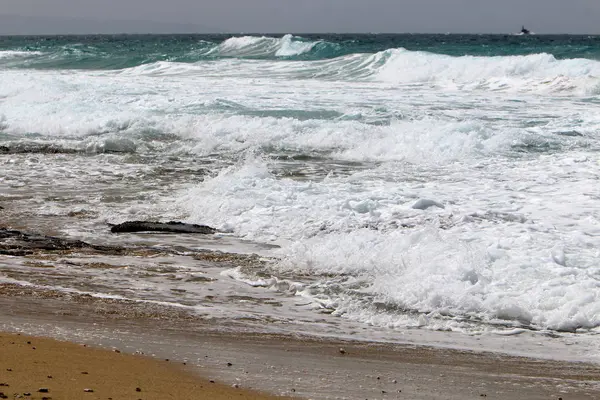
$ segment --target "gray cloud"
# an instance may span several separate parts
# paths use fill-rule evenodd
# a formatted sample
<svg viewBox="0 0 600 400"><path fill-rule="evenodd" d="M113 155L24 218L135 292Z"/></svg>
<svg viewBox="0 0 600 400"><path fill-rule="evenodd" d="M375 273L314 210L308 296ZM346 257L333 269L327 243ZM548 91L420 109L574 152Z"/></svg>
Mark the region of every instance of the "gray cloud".
<svg viewBox="0 0 600 400"><path fill-rule="evenodd" d="M21 19L8 25L22 33L34 32L42 28L48 30L67 29L69 23L77 25L77 30L106 31L142 30L159 32L173 30L185 31L274 32L437 32L507 33L517 31L522 23L539 33L600 33L600 1L594 0L344 0L223 0L215 1L171 0L1 0L0 13L38 18L34 20ZM0 24L0 31L8 34L6 24Z"/></svg>

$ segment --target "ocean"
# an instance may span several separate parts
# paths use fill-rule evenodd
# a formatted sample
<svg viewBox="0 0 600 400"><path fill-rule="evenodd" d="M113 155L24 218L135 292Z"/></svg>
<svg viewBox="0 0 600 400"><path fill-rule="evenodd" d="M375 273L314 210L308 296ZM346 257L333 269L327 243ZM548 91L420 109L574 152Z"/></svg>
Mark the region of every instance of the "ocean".
<svg viewBox="0 0 600 400"><path fill-rule="evenodd" d="M0 37L0 221L2 226L99 243L170 246L182 255L159 258L113 258L96 264L57 259L49 269L18 257L0 255L0 282L184 307L211 318L252 321L258 326L302 328L314 334L349 335L353 332L383 332L390 337L405 330L458 332L465 335L534 333L592 338L600 333L600 43L600 36L488 35L179 35ZM111 234L108 226L130 220L179 221L214 226L220 232L209 238L187 235ZM208 249L254 257L225 269L183 259L188 252Z"/></svg>

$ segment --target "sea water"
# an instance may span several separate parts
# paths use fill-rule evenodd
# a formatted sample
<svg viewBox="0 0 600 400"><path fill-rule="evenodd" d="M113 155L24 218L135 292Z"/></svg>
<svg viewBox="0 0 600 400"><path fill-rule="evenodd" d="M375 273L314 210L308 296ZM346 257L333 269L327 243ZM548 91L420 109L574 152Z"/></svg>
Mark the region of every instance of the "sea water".
<svg viewBox="0 0 600 400"><path fill-rule="evenodd" d="M490 331L570 332L590 338L600 332L600 37L578 36L448 35L144 35L126 36L0 37L0 199L5 224L89 241L120 242L108 233L107 224L135 220L180 220L218 227L218 240L176 237L174 245L204 246L245 253L258 253L269 261L250 268L235 267L212 276L224 285L219 291L248 291L243 316L257 304L247 298L277 295L291 304L271 312L270 320L292 320L293 307L305 307L304 319L328 317L367 329L451 330L469 334ZM42 276L3 258L0 280L203 308L205 290L181 278L203 273L201 266L178 264L161 272L136 261L129 270L76 270L65 263L61 278ZM228 313L234 319L239 307Z"/></svg>

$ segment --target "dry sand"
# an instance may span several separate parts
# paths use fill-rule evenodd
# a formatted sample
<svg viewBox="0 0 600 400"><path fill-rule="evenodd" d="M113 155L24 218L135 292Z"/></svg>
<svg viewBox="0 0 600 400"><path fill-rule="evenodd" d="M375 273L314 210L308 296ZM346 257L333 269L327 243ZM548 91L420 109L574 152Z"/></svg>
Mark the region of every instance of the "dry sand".
<svg viewBox="0 0 600 400"><path fill-rule="evenodd" d="M14 399L21 395L26 399L85 400L100 399L129 400L134 399L155 400L170 399L208 399L212 400L229 399L275 399L276 397L237 388L203 379L170 361L153 359L145 357L86 347L77 344L30 336L0 333L0 394L0 398Z"/></svg>

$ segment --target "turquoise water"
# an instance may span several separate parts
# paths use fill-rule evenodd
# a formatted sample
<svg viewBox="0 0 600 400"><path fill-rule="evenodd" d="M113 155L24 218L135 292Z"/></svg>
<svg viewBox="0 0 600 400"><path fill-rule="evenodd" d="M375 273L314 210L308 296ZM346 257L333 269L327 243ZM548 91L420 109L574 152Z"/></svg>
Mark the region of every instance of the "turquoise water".
<svg viewBox="0 0 600 400"><path fill-rule="evenodd" d="M412 51L423 51L454 56L497 56L526 55L542 53L550 54L559 59L582 58L600 60L600 36L546 35L519 36L515 35L417 35L398 34L346 35L319 35L309 34L289 36L291 51L277 54L273 41L282 36L265 35L250 35L245 37L262 38L266 39L240 51L224 51L220 48L233 35L157 35L25 36L0 37L0 51L40 52L26 56L17 61L0 58L0 65L8 63L12 67L22 68L77 69L114 69L127 68L159 61L166 61L191 63L228 57L234 58L296 60L316 60L333 58L356 53L375 53L389 49L402 48ZM312 45L308 51L293 51L293 46Z"/></svg>

